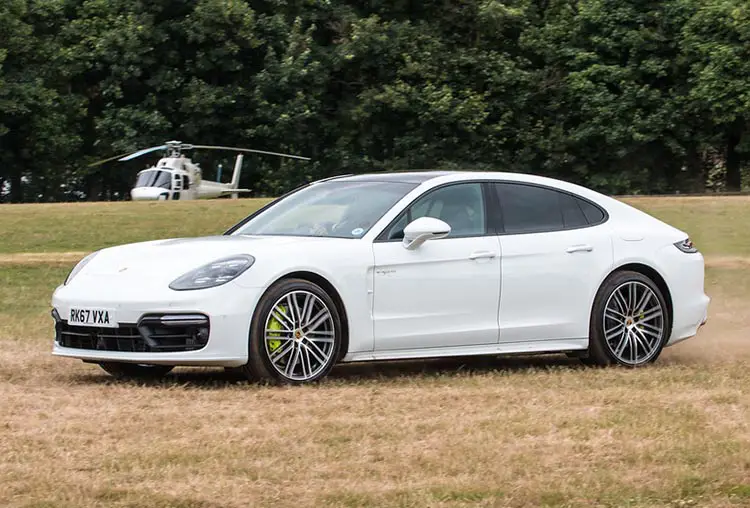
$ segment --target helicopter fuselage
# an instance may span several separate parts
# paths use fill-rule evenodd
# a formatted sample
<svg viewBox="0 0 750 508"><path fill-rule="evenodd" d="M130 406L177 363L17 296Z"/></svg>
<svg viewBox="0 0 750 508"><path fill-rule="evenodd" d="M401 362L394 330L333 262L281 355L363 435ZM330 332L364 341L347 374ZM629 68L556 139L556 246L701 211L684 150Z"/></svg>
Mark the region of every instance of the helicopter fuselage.
<svg viewBox="0 0 750 508"><path fill-rule="evenodd" d="M139 172L135 185L131 190L131 198L138 201L147 200L183 200L216 198L228 196L236 198L241 194L252 192L251 190L238 188L244 153L255 153L309 161L308 157L237 147L187 144L179 141L168 141L163 145L142 149L126 155L113 157L90 164L90 167L97 166L115 159L125 162L159 150L164 150L164 156L158 163ZM206 181L202 179L201 168L184 155L182 151L195 149L237 151L231 183L222 183L218 181Z"/></svg>

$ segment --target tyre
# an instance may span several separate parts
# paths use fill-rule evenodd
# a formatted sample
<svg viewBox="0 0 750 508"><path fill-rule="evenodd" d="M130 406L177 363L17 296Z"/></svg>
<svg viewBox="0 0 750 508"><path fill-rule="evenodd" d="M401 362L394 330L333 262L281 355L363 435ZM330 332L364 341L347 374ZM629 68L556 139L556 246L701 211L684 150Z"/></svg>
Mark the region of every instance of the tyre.
<svg viewBox="0 0 750 508"><path fill-rule="evenodd" d="M631 271L614 272L604 281L597 294L592 311L590 329L588 357L584 363L602 366L616 364L631 367L646 365L656 360L660 354L669 336L670 316L664 296L658 287L651 279L640 273Z"/></svg>
<svg viewBox="0 0 750 508"><path fill-rule="evenodd" d="M249 361L243 368L249 379L289 384L298 384L314 382L326 376L337 362L342 342L342 322L339 311L330 295L316 284L300 279L285 279L274 284L261 298L254 314L249 337Z"/></svg>
<svg viewBox="0 0 750 508"><path fill-rule="evenodd" d="M167 365L151 365L116 362L104 362L98 364L101 368L113 376L120 379L157 379L162 377L171 371L175 367Z"/></svg>

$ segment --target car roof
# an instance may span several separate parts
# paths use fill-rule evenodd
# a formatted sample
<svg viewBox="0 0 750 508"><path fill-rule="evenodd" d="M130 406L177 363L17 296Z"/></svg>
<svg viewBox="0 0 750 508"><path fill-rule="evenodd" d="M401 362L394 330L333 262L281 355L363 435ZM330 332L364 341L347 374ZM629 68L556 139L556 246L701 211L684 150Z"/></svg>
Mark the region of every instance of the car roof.
<svg viewBox="0 0 750 508"><path fill-rule="evenodd" d="M464 173L459 171L448 171L435 170L431 171L400 171L360 174L356 175L345 175L332 178L338 181L365 182L393 182L419 184L423 183L431 179L450 175Z"/></svg>
<svg viewBox="0 0 750 508"><path fill-rule="evenodd" d="M588 188L562 180L532 174L522 173L456 170L452 171L442 170L425 170L415 171L400 171L372 173L355 175L343 175L330 178L326 180L361 182L397 182L415 184L419 186L426 185L433 186L432 180L436 180L435 185L464 180L499 180L529 184L547 186L585 197L608 209L619 206L620 202L614 199Z"/></svg>

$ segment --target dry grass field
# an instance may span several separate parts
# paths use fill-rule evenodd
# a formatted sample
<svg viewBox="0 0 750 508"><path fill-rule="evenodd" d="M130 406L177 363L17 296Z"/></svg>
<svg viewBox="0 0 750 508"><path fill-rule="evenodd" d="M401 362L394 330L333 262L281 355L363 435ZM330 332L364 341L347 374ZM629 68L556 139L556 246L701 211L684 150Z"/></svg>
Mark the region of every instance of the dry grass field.
<svg viewBox="0 0 750 508"><path fill-rule="evenodd" d="M114 381L95 366L51 357L50 294L79 258L93 249L128 241L219 233L262 203L250 200L197 203L133 203L0 206L0 507L139 507L216 508L270 506L319 507L461 507L465 506L558 507L731 507L750 505L750 197L638 199L629 202L690 232L707 258L707 291L713 299L708 322L697 337L667 350L655 365L642 369L589 369L566 357L496 358L342 366L328 380L314 387L279 388L253 385L217 369L179 369L162 381L149 384Z"/></svg>

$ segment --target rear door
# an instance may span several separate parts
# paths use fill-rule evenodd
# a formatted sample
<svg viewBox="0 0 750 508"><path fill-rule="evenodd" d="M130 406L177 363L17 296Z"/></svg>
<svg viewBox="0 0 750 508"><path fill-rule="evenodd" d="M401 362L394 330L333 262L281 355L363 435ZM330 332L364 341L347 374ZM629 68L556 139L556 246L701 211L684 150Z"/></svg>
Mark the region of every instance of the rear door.
<svg viewBox="0 0 750 508"><path fill-rule="evenodd" d="M588 326L591 307L603 274L608 273L614 263L611 237L605 214L598 206L578 196L547 187L511 182L494 183L495 196L500 206L503 233L499 235L502 254L502 288L499 315L500 343L524 341L588 338Z"/></svg>

